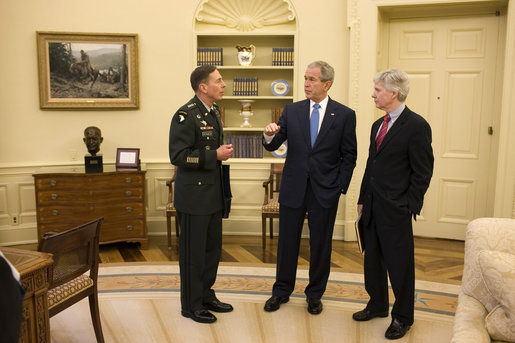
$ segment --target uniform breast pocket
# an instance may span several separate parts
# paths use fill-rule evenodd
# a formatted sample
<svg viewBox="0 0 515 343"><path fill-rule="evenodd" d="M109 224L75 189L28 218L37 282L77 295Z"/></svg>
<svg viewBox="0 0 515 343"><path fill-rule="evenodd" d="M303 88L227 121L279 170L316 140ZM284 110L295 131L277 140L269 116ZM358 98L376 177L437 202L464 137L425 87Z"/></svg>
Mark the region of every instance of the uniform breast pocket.
<svg viewBox="0 0 515 343"><path fill-rule="evenodd" d="M185 184L193 186L197 186L210 185L214 184L214 179L215 181L214 175L188 175L185 179Z"/></svg>
<svg viewBox="0 0 515 343"><path fill-rule="evenodd" d="M201 145L205 150L209 150L216 149L218 136L215 130L211 129L207 129L209 130L202 130L201 134L200 143Z"/></svg>

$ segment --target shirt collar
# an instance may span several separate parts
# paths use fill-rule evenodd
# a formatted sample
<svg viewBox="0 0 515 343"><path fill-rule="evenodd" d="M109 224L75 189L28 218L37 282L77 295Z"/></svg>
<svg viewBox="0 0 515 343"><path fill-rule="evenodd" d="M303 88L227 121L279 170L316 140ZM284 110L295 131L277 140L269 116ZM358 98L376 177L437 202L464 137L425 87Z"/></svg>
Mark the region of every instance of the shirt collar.
<svg viewBox="0 0 515 343"><path fill-rule="evenodd" d="M401 103L401 105L397 108L391 112L387 113L389 114L391 119L391 123L393 124L393 123L400 115L404 110L406 106L405 103Z"/></svg>
<svg viewBox="0 0 515 343"><path fill-rule="evenodd" d="M213 106L209 107L199 98L200 101L204 106L207 110L208 112L215 107Z"/></svg>
<svg viewBox="0 0 515 343"><path fill-rule="evenodd" d="M328 103L329 98L327 95L323 100L319 102L320 107L320 111L325 111L326 108ZM310 99L310 108L313 109L313 107L316 102Z"/></svg>

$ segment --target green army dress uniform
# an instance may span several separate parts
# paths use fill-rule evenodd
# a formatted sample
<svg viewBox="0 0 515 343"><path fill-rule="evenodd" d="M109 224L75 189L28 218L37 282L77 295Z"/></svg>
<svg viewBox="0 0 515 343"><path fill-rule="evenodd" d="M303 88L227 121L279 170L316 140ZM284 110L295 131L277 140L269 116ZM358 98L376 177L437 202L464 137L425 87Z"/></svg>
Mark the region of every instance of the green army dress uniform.
<svg viewBox="0 0 515 343"><path fill-rule="evenodd" d="M181 310L191 312L202 309L202 304L215 299L215 294L212 287L216 279L217 270L221 254L223 196L221 162L217 160L217 154L216 149L223 143L223 126L220 118L218 106L214 103L212 112L207 110L205 106L196 95L175 113L171 121L169 143L170 162L178 167L175 183L174 194L174 202L180 227L179 250L179 259L181 283Z"/></svg>

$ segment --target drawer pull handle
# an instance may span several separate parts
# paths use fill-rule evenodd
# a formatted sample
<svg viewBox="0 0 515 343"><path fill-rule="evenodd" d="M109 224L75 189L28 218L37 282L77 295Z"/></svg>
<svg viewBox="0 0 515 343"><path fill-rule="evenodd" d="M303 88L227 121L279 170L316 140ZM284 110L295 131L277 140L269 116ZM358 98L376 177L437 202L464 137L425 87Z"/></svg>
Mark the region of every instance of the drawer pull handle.
<svg viewBox="0 0 515 343"><path fill-rule="evenodd" d="M56 186L57 182L56 180L51 180L50 183L51 186Z"/></svg>
<svg viewBox="0 0 515 343"><path fill-rule="evenodd" d="M128 197L132 196L132 192L131 191L127 191L126 190L125 195Z"/></svg>
<svg viewBox="0 0 515 343"><path fill-rule="evenodd" d="M52 200L56 200L58 197L58 195L56 194L51 194L51 198Z"/></svg>
<svg viewBox="0 0 515 343"><path fill-rule="evenodd" d="M130 206L126 207L126 212L128 213L132 212L132 207L128 207Z"/></svg>
<svg viewBox="0 0 515 343"><path fill-rule="evenodd" d="M58 216L59 215L59 211L57 210L52 210L51 212L53 216Z"/></svg>
<svg viewBox="0 0 515 343"><path fill-rule="evenodd" d="M127 231L133 231L134 227L131 225L127 225L127 229L126 227Z"/></svg>
<svg viewBox="0 0 515 343"><path fill-rule="evenodd" d="M125 179L126 183L131 183L132 182L132 178L130 177L126 177Z"/></svg>

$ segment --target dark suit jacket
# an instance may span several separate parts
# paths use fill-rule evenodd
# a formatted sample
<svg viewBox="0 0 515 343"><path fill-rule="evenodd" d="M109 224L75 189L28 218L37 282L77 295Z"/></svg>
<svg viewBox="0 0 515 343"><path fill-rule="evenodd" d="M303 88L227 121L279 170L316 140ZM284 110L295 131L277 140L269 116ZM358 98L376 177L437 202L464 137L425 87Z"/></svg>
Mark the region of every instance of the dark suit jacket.
<svg viewBox="0 0 515 343"><path fill-rule="evenodd" d="M174 190L174 204L177 210L184 213L199 215L207 215L222 210L224 202L223 198L221 164L217 159L216 149L223 143L223 126L220 119L218 108L215 104L216 117L210 114L200 100L195 96L175 113L171 122L169 140L169 152L171 164L178 166Z"/></svg>
<svg viewBox="0 0 515 343"><path fill-rule="evenodd" d="M23 301L25 292L17 281L13 276L11 268L4 258L5 257L0 256L0 326L0 330L2 337L1 342L10 343L17 343L19 339L20 328L22 323Z"/></svg>
<svg viewBox="0 0 515 343"><path fill-rule="evenodd" d="M302 205L307 186L308 178L317 199L323 207L330 208L339 198L340 194L345 194L348 188L356 162L357 148L355 131L356 121L356 116L353 110L329 98L325 114L315 145L311 148L310 133L310 99L305 100L286 105L278 122L280 130L269 144L263 144L268 151L275 151L286 139L288 146L287 155L281 183L279 201L283 205L296 209Z"/></svg>
<svg viewBox="0 0 515 343"><path fill-rule="evenodd" d="M380 219L384 225L395 226L410 213L419 215L423 204L424 195L429 185L432 176L434 159L431 144L431 129L426 120L406 107L387 133L378 150L376 152L375 137L382 123L383 117L376 121L372 126L370 140L369 155L365 172L362 182L358 204L363 204L363 212L362 217L365 225L369 224L373 205L374 216Z"/></svg>

